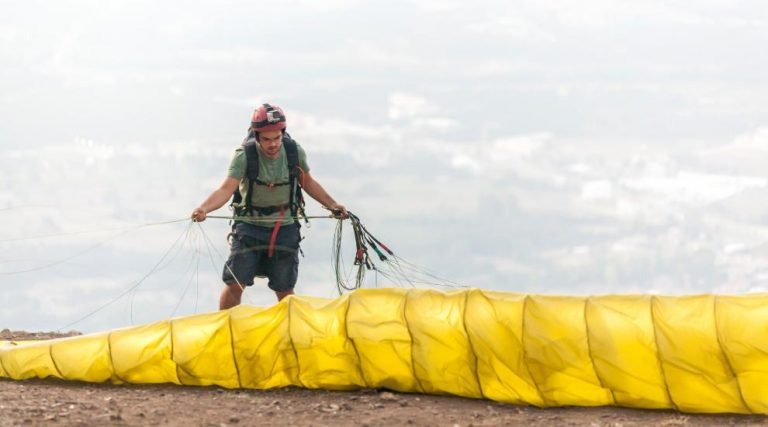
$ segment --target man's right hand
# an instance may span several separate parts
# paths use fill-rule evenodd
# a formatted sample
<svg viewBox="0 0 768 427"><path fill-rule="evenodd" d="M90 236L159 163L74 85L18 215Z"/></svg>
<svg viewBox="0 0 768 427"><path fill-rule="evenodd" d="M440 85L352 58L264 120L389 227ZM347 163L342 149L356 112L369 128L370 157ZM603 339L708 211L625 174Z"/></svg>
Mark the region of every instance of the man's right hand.
<svg viewBox="0 0 768 427"><path fill-rule="evenodd" d="M206 220L207 214L202 208L199 207L194 209L191 215L191 219L195 222L201 222Z"/></svg>

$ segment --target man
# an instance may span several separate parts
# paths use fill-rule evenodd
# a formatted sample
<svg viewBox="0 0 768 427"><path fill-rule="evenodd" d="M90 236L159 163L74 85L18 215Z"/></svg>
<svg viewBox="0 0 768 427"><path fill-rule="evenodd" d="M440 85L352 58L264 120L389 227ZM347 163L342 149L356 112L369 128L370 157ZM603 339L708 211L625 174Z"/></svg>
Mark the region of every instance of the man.
<svg viewBox="0 0 768 427"><path fill-rule="evenodd" d="M220 297L219 308L223 310L239 305L244 287L253 285L254 277L268 277L268 287L275 292L278 301L293 293L298 273L298 255L300 238L297 214L300 210L300 190L295 185L297 181L306 193L340 217L347 217L346 208L335 201L311 175L304 150L286 133L286 118L282 109L276 105L264 104L253 112L249 136L242 146L235 150L226 179L191 214L192 221L204 221L208 213L220 208L239 190L240 197L235 197L236 216L248 216L251 221L236 221L233 229L230 255L224 267L223 278L225 285ZM258 179L248 179L255 174Z"/></svg>

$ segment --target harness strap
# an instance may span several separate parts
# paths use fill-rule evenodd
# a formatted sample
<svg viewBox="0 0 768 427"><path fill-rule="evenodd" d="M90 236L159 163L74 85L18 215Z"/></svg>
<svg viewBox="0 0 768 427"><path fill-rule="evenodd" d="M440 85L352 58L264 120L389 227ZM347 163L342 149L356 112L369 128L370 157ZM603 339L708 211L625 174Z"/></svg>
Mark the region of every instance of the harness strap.
<svg viewBox="0 0 768 427"><path fill-rule="evenodd" d="M276 243L276 239L281 225L286 212L284 205L281 209L280 214L276 222L271 235L269 246L268 257L271 258L273 257Z"/></svg>
<svg viewBox="0 0 768 427"><path fill-rule="evenodd" d="M259 185L271 188L273 187L290 185L291 183L290 181L286 182L281 182L277 183L271 182L267 182L257 178L258 179L251 180L254 182Z"/></svg>
<svg viewBox="0 0 768 427"><path fill-rule="evenodd" d="M236 214L240 216L267 216L271 215L284 209L287 209L291 206L288 204L282 204L284 205L262 206L250 206L250 210L243 206L236 211Z"/></svg>

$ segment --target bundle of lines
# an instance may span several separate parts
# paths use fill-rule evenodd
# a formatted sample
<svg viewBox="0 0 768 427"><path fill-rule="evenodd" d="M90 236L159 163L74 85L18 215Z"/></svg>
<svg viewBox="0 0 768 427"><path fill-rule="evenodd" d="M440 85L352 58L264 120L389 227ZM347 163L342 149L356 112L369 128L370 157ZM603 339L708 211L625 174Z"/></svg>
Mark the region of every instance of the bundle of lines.
<svg viewBox="0 0 768 427"><path fill-rule="evenodd" d="M342 251L344 220L338 219L333 238L333 247L334 269L337 287L339 294L363 287L367 270L375 273L377 277L375 283L378 283L378 274L386 279L388 286L395 285L415 287L419 285L437 286L448 288L466 288L468 287L442 278L398 256L384 243L372 234L362 223L359 217L352 212L348 212L348 220L353 232L356 250L352 269L353 273L348 273L343 261ZM354 275L354 281L349 281L351 275ZM374 251L375 257L368 251ZM380 262L378 265L375 258Z"/></svg>

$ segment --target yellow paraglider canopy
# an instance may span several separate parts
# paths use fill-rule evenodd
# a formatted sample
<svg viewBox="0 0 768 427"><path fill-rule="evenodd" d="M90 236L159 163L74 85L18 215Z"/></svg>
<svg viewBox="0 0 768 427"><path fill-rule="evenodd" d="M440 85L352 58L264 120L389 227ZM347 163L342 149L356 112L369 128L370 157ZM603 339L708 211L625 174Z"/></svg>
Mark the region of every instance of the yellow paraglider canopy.
<svg viewBox="0 0 768 427"><path fill-rule="evenodd" d="M764 295L736 296L701 295L680 297L642 296L573 297L529 295L473 289L448 293L419 289L361 289L335 299L289 297L271 308L240 306L226 311L190 316L96 334L45 341L0 344L0 377L17 379L50 377L91 382L166 383L264 389L288 386L329 389L384 388L406 392L448 394L542 407L615 405L639 408L669 408L698 413L768 413L768 340L768 297Z"/></svg>

